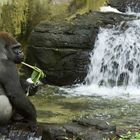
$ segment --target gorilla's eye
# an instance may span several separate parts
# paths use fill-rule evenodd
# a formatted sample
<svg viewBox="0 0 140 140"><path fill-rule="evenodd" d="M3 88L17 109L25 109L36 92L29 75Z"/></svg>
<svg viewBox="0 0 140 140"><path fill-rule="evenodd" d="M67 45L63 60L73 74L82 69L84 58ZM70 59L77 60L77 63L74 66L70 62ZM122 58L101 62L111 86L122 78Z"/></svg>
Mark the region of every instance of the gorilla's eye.
<svg viewBox="0 0 140 140"><path fill-rule="evenodd" d="M10 46L11 50L10 52L13 58L12 59L16 64L21 63L24 59L24 54L21 48L21 44L19 43L15 44Z"/></svg>
<svg viewBox="0 0 140 140"><path fill-rule="evenodd" d="M22 51L19 46L17 46L13 48L12 49L15 54L19 54L23 52Z"/></svg>
<svg viewBox="0 0 140 140"><path fill-rule="evenodd" d="M19 43L16 44L11 46L13 53L17 54L17 55L22 53L21 46L21 44Z"/></svg>

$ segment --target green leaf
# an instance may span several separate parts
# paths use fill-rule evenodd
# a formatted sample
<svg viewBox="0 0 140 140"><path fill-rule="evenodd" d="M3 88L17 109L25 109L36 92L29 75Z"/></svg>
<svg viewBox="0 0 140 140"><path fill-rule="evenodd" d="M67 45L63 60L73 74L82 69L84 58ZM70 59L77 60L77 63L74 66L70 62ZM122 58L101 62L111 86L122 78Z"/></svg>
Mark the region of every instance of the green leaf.
<svg viewBox="0 0 140 140"><path fill-rule="evenodd" d="M38 83L39 79L45 77L45 75L42 70L36 67L34 67L34 71L32 72L31 77L32 80L35 84Z"/></svg>
<svg viewBox="0 0 140 140"><path fill-rule="evenodd" d="M44 72L42 70L35 66L32 66L24 62L22 62L22 64L31 68L32 70L33 68L33 73L32 71L31 77L32 81L36 84L38 83L40 78L44 78L45 76Z"/></svg>

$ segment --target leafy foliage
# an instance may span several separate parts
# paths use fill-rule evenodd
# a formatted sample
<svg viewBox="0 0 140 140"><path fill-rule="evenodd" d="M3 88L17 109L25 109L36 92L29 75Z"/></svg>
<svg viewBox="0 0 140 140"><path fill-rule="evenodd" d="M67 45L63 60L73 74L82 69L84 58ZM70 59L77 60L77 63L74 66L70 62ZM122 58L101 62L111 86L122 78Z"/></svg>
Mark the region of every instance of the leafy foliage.
<svg viewBox="0 0 140 140"><path fill-rule="evenodd" d="M119 140L140 140L140 132L136 132L134 133L130 131L129 130L126 134L120 135L120 136ZM109 140L111 139L109 138L103 138L103 140ZM114 138L110 140L115 140L118 138L114 137Z"/></svg>
<svg viewBox="0 0 140 140"><path fill-rule="evenodd" d="M21 62L22 64L32 69L33 69L33 71L31 75L31 80L35 83L33 84L37 84L39 82L40 78L44 78L45 76L44 72L42 70L35 66L30 65L24 62Z"/></svg>
<svg viewBox="0 0 140 140"><path fill-rule="evenodd" d="M44 78L45 76L45 75L42 70L36 67L34 67L34 71L32 73L31 78L32 80L35 84L38 83L38 82L40 78Z"/></svg>
<svg viewBox="0 0 140 140"><path fill-rule="evenodd" d="M128 131L127 134L121 135L121 139L120 137L119 140L140 140L140 132L137 132L133 133L130 131Z"/></svg>

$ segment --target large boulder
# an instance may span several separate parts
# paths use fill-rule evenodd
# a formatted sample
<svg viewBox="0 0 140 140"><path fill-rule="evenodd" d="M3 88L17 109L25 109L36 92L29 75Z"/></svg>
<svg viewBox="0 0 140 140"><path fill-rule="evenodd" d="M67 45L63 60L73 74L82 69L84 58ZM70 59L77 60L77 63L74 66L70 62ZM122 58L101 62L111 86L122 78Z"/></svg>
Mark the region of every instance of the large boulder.
<svg viewBox="0 0 140 140"><path fill-rule="evenodd" d="M119 10L119 11L124 12L130 9L134 12L138 12L136 13L140 12L140 0L108 0L107 4L108 2L108 6L109 5L112 7L114 7Z"/></svg>
<svg viewBox="0 0 140 140"><path fill-rule="evenodd" d="M104 121L100 119L92 118L88 116L88 118L83 118L85 117L78 119L72 121L74 122L70 122L65 124L59 124L61 125L55 124L49 125L44 125L43 131L42 134L42 140L67 140L71 139L78 140L96 140L109 139L107 138L113 139L113 137L117 136L115 135L116 131L116 125L110 122Z"/></svg>
<svg viewBox="0 0 140 140"><path fill-rule="evenodd" d="M35 65L42 69L46 74L46 79L49 84L62 85L70 85L79 82L83 81L87 73L89 61L89 54L94 47L94 43L100 27L104 27L104 26L117 24L122 21L126 20L130 20L136 17L132 16L128 16L123 14L109 13L94 12L90 12L81 16L79 14L76 18L69 22L64 22L58 23L45 21L36 26L31 36L29 48L28 46L27 51L27 55L26 62L32 65ZM31 70L24 67L23 70L24 74L28 77L31 73Z"/></svg>

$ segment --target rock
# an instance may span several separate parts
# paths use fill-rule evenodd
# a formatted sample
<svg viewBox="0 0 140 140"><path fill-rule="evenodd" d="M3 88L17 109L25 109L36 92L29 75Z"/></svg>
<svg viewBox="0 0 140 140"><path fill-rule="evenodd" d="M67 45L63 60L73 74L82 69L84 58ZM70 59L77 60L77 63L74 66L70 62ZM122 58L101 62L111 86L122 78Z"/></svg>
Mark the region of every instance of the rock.
<svg viewBox="0 0 140 140"><path fill-rule="evenodd" d="M89 60L89 51L83 50L83 51L79 49L78 50L74 49L59 49L51 48L53 49L47 48L39 48L33 47L31 46L28 51L28 53L30 58L27 58L27 63L32 64L37 64L37 66L41 68L46 73L47 77L47 83L51 84L60 85L66 85L71 84L75 82L82 81L85 77L87 72L87 68L86 66ZM32 69L24 68L26 72L30 71ZM30 75L32 73L30 73L26 75ZM40 59L35 59L38 58ZM32 62L33 61L35 62Z"/></svg>
<svg viewBox="0 0 140 140"><path fill-rule="evenodd" d="M73 120L73 122L76 122L81 125L86 126L95 126L100 123L101 120L94 118L95 119L91 118L81 118L77 120Z"/></svg>
<svg viewBox="0 0 140 140"><path fill-rule="evenodd" d="M81 135L76 138L76 140L101 140L105 137L101 136L103 135L97 132L89 132L89 133Z"/></svg>
<svg viewBox="0 0 140 140"><path fill-rule="evenodd" d="M127 72L123 72L119 75L117 83L118 86L123 86L121 85L125 86L128 85L129 79L129 74Z"/></svg>
<svg viewBox="0 0 140 140"><path fill-rule="evenodd" d="M109 6L114 7L120 11L123 12L127 11L129 7L133 12L135 12L139 13L140 11L140 7L139 9L140 5L140 0L109 0L108 3Z"/></svg>
<svg viewBox="0 0 140 140"><path fill-rule="evenodd" d="M75 122L81 125L90 127L94 126L96 129L108 131L114 131L115 133L116 129L116 125L111 124L103 120L98 119L94 118L89 118L91 117L87 118L81 118L77 120L73 120L73 122Z"/></svg>
<svg viewBox="0 0 140 140"><path fill-rule="evenodd" d="M97 124L96 128L100 130L109 131L117 132L116 131L116 125L111 124L105 121L102 121L98 124Z"/></svg>
<svg viewBox="0 0 140 140"><path fill-rule="evenodd" d="M62 126L52 125L48 125L50 126L45 126L44 130L43 128L42 136L42 140L67 140L68 138L66 136L66 131Z"/></svg>
<svg viewBox="0 0 140 140"><path fill-rule="evenodd" d="M108 138L112 137L112 139L115 137L116 133L116 126L105 122L106 121L100 120L100 122L95 119L97 118L92 118L91 120L90 116L86 121L86 118L82 118L79 120L75 120L74 122L71 122L63 124L49 124L39 123L37 124L38 128L36 132L31 132L29 128L27 123L20 122L9 125L6 127L0 128L0 138L4 139L2 140L10 139L17 140L15 139L21 140L28 139L47 140L101 140L104 138ZM79 125L80 120L87 123L89 125L85 125L85 123L81 123ZM96 123L97 124L91 123L94 119ZM113 138L112 136L113 133Z"/></svg>
<svg viewBox="0 0 140 140"><path fill-rule="evenodd" d="M70 123L72 124L68 124L64 125L64 127L66 130L66 131L68 134L74 136L72 135L76 135L76 136L81 133L85 132L85 128L81 126L74 123Z"/></svg>
<svg viewBox="0 0 140 140"><path fill-rule="evenodd" d="M107 138L113 139L116 135L116 125L111 124L111 123L104 120L100 120L95 118L87 117L89 118L81 117L81 119L76 119L72 122L71 122L64 124L48 124L48 125L44 127L43 132L42 139L45 140L65 140L69 139L76 140L102 140L103 138Z"/></svg>
<svg viewBox="0 0 140 140"><path fill-rule="evenodd" d="M30 44L27 49L26 58L26 63L33 65L35 65L40 68L46 73L46 77L45 81L49 84L52 84L61 86L66 85L70 85L76 83L82 82L87 74L88 67L90 55L89 54L94 47L94 43L100 27L108 26L107 28L122 21L126 21L130 20L135 19L136 16L113 13L90 12L85 14L81 16L81 15L77 16L76 18L69 22L49 22L45 21L36 26L34 30L31 35ZM32 69L27 68L23 67L22 71L25 77L30 77Z"/></svg>
<svg viewBox="0 0 140 140"><path fill-rule="evenodd" d="M104 124L101 125L100 129L95 129L97 128L89 125L90 126L84 126L74 123L68 123L70 124L59 125L51 124L47 126L44 127L42 135L42 140L65 140L69 139L82 140L100 140L104 138L105 137L110 137L113 133L112 129L105 127L104 128ZM108 132L111 131L111 133L105 133L103 132L107 132L108 129Z"/></svg>

